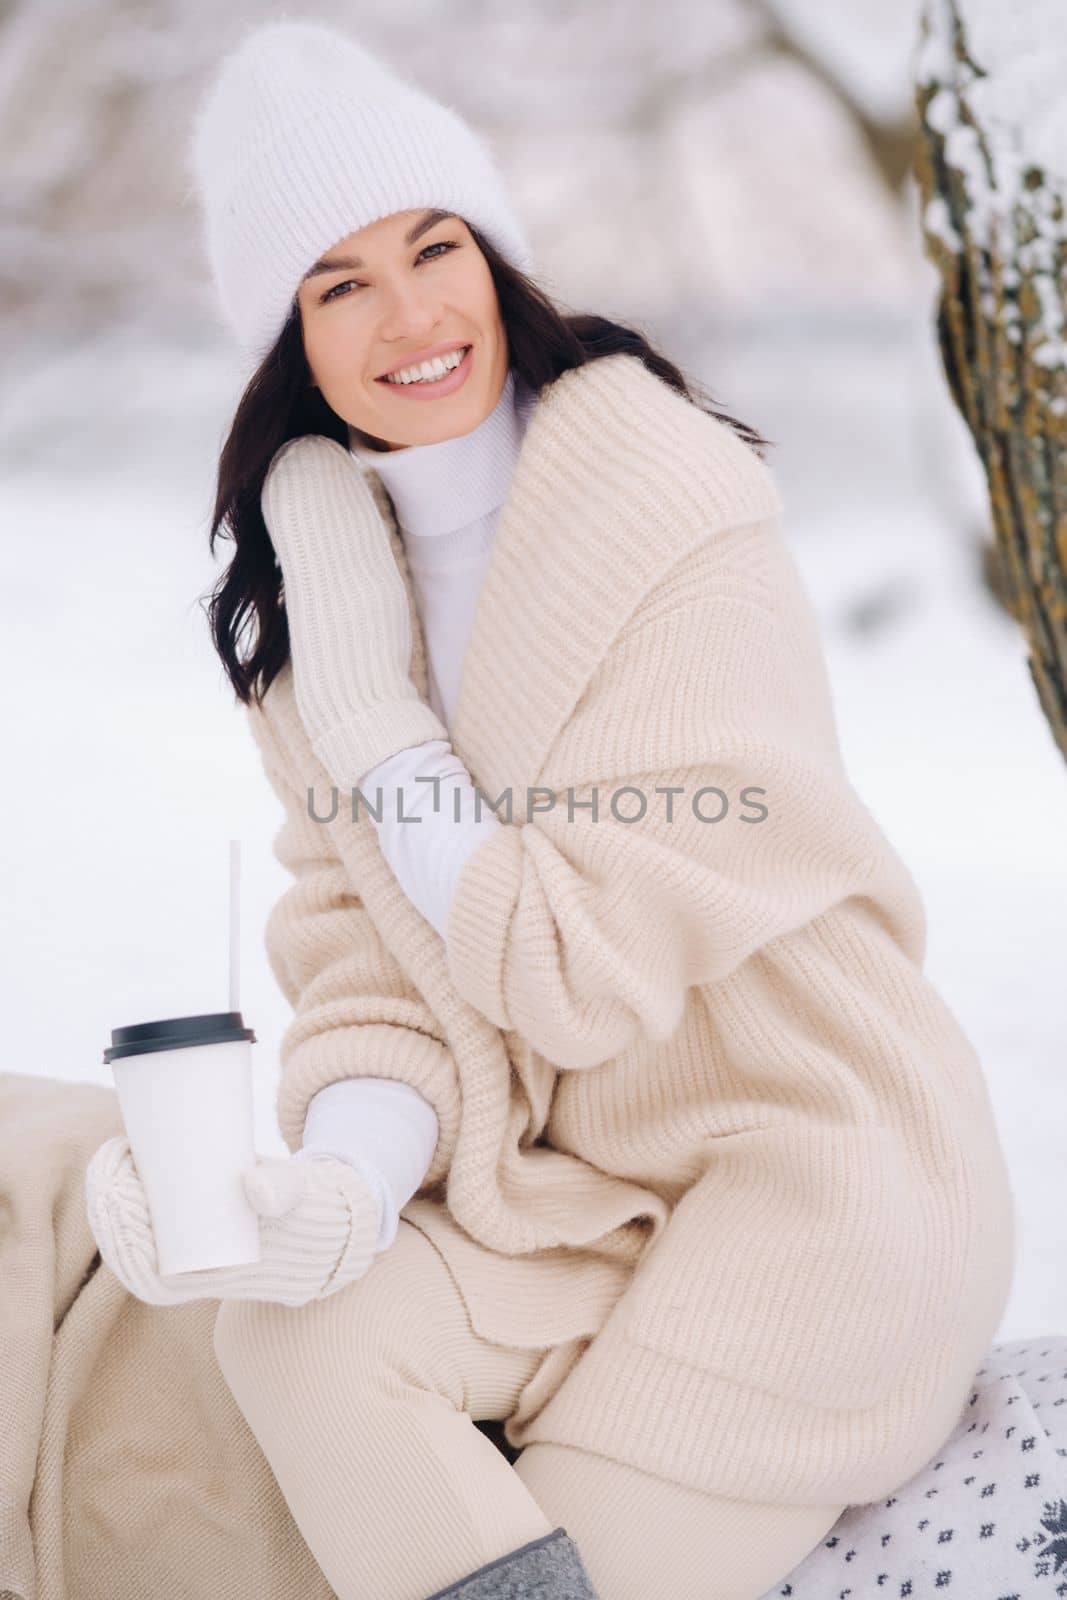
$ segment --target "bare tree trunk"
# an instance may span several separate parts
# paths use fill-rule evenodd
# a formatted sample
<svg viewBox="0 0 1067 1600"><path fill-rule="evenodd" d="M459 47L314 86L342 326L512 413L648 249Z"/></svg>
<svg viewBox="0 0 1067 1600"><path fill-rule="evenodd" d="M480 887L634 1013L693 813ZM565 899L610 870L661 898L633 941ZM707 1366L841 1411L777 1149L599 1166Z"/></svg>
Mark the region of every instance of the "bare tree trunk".
<svg viewBox="0 0 1067 1600"><path fill-rule="evenodd" d="M1061 754L1067 759L1067 369L1067 283L1063 180L1025 154L1024 130L978 115L983 96L974 89L1007 64L972 59L965 0L926 0L916 90L921 133L917 149L917 175L922 195L925 248L942 279L936 331L951 394L975 441L988 480L995 540L995 588L1027 637L1030 674Z"/></svg>

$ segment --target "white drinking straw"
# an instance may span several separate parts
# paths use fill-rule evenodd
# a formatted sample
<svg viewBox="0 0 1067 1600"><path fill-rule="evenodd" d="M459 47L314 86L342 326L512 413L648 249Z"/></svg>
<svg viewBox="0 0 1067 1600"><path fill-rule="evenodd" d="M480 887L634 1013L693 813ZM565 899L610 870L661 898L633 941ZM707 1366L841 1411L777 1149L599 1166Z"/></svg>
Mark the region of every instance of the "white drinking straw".
<svg viewBox="0 0 1067 1600"><path fill-rule="evenodd" d="M240 840L230 839L229 918L229 1010L233 1012L239 1011L239 972Z"/></svg>

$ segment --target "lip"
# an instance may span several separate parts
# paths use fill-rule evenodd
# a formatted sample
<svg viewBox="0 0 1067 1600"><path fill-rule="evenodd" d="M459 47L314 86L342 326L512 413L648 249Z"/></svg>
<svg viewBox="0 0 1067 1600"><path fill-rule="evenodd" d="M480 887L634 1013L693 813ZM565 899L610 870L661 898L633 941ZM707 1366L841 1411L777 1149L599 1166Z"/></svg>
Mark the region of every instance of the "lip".
<svg viewBox="0 0 1067 1600"><path fill-rule="evenodd" d="M388 384L384 375L375 380L396 397L413 400L429 401L452 394L466 382L472 367L473 359L473 344L458 365L441 378L434 381L399 384ZM463 349L463 342L447 345L448 350ZM413 364L410 360L400 363L400 367ZM444 354L447 350L443 348L435 353Z"/></svg>
<svg viewBox="0 0 1067 1600"><path fill-rule="evenodd" d="M470 341L456 340L439 343L408 355L399 360L379 374L376 381L380 381L404 368L464 348Z"/></svg>

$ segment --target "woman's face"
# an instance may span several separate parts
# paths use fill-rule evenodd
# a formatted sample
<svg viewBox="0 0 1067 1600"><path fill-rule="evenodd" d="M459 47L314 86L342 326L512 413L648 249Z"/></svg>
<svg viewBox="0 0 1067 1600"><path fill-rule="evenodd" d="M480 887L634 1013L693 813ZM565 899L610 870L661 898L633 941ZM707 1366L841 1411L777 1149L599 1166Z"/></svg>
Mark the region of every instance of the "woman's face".
<svg viewBox="0 0 1067 1600"><path fill-rule="evenodd" d="M387 216L339 240L305 275L297 294L305 350L312 377L328 404L343 420L389 448L431 443L468 433L489 415L499 399L507 376L508 352L495 287L486 261L463 219L445 211L408 210ZM400 384L385 381L383 375L414 364L440 346L469 349L461 365L437 381Z"/></svg>

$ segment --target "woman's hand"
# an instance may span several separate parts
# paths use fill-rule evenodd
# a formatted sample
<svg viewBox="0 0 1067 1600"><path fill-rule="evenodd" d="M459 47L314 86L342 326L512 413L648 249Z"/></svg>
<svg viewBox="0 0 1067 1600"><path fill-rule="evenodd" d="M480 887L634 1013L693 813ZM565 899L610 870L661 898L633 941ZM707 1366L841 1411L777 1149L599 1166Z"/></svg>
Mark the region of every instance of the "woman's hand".
<svg viewBox="0 0 1067 1600"><path fill-rule="evenodd" d="M156 1247L146 1195L125 1134L104 1141L86 1167L85 1192L88 1220L104 1262L132 1294L152 1305L170 1305L197 1300L250 1299L297 1306L331 1295L365 1274L373 1260L380 1221L380 1202L359 1173L347 1163L326 1154L298 1162L291 1157L259 1157L242 1175L246 1196L259 1216L261 1258L258 1262L165 1275L159 1274Z"/></svg>
<svg viewBox="0 0 1067 1600"><path fill-rule="evenodd" d="M313 747L335 784L354 787L374 765L406 747L449 735L438 718L418 694L410 678L412 644L408 593L390 547L388 530L362 471L344 446L319 434L289 440L276 452L265 479L261 500L264 518L282 570L297 704Z"/></svg>

